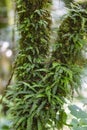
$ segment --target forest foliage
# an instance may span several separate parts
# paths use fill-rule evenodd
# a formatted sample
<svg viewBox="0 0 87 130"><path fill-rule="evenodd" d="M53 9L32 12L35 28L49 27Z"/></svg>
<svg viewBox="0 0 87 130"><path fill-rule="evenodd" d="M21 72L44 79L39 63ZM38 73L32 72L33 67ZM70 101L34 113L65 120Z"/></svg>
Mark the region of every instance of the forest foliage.
<svg viewBox="0 0 87 130"><path fill-rule="evenodd" d="M20 0L16 0L16 4L18 17L18 29L20 34L19 45L19 53L16 59L15 64L16 65L15 70L16 81L15 84L9 86L9 88L7 91L6 98L10 101L9 105L9 112L12 118L14 130L48 130L49 128L53 128L61 129L66 122L67 116L63 108L64 103L66 103L66 97L68 100L72 99L73 93L75 89L77 92L81 84L80 82L82 67L85 65L83 64L85 60L83 58L82 51L86 45L87 25L87 11L82 5L78 4L71 4L71 8L69 10L67 15L63 19L60 26L57 29L57 38L53 44L53 49L50 56L49 49L50 45L51 25L52 23L50 14L50 10L51 2L44 0L25 0L27 1ZM72 110L70 106L70 110Z"/></svg>

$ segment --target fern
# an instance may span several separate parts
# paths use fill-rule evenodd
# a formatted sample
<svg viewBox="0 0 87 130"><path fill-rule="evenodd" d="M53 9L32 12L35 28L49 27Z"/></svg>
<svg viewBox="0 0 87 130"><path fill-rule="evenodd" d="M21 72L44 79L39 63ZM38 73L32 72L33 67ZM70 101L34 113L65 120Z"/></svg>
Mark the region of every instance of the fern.
<svg viewBox="0 0 87 130"><path fill-rule="evenodd" d="M16 68L15 70L16 80L15 84L11 86L7 92L7 96L8 100L12 102L12 106L9 106L9 111L11 115L13 123L12 127L16 130L45 130L49 129L49 127L53 128L61 129L66 121L67 116L62 108L66 98L71 99L72 95L74 89L78 90L78 86L80 85L80 77L82 68L81 62L79 58L79 54L81 57L81 51L84 47L86 43L84 40L84 36L86 36L86 27L87 22L86 18L87 14L87 11L77 4L72 5L68 15L65 17L57 31L58 35L50 59L48 55L50 43L51 21L50 12L47 8L50 2L46 0L17 0L16 3L18 15L18 21L19 21L18 25L19 31L21 36L19 42L19 53L16 60Z"/></svg>

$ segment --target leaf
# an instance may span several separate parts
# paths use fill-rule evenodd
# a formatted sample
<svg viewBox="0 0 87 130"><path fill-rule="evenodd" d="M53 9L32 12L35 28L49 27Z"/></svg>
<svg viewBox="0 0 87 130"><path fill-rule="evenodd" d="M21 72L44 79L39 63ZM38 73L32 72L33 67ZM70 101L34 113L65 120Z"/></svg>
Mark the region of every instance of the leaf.
<svg viewBox="0 0 87 130"><path fill-rule="evenodd" d="M9 126L5 125L3 127L2 125L2 129L1 127L0 130L9 130Z"/></svg>
<svg viewBox="0 0 87 130"><path fill-rule="evenodd" d="M41 69L38 69L35 71L40 72L47 72L47 69L43 69L45 68Z"/></svg>
<svg viewBox="0 0 87 130"><path fill-rule="evenodd" d="M48 101L51 102L51 94L52 96L51 90L52 86L48 86L48 88L47 86L45 92L48 98Z"/></svg>
<svg viewBox="0 0 87 130"><path fill-rule="evenodd" d="M20 83L25 84L23 85L27 86L36 93L37 91L31 86L29 86L31 85L26 82L20 81Z"/></svg>
<svg viewBox="0 0 87 130"><path fill-rule="evenodd" d="M46 101L42 101L42 103L38 106L37 113L38 115L39 113L44 107L46 103Z"/></svg>
<svg viewBox="0 0 87 130"><path fill-rule="evenodd" d="M36 100L33 104L30 110L30 115L34 112L36 112L37 106L38 108L37 103L39 101Z"/></svg>
<svg viewBox="0 0 87 130"><path fill-rule="evenodd" d="M42 125L43 127L43 125L40 119L39 118L37 124L38 122L38 130L43 130Z"/></svg>
<svg viewBox="0 0 87 130"><path fill-rule="evenodd" d="M53 62L53 68L58 67L56 66L60 67L60 64L57 62Z"/></svg>
<svg viewBox="0 0 87 130"><path fill-rule="evenodd" d="M26 100L32 97L34 97L34 94L29 94L25 96L24 100Z"/></svg>
<svg viewBox="0 0 87 130"><path fill-rule="evenodd" d="M70 124L74 127L77 127L79 124L78 120L74 118L73 118Z"/></svg>
<svg viewBox="0 0 87 130"><path fill-rule="evenodd" d="M71 112L71 114L77 118L87 118L87 113L78 107L79 106L73 105L72 105L68 106L68 107Z"/></svg>
<svg viewBox="0 0 87 130"><path fill-rule="evenodd" d="M82 118L82 120L81 118L79 122L81 126L84 125L82 126L87 126L87 118L85 119Z"/></svg>
<svg viewBox="0 0 87 130"><path fill-rule="evenodd" d="M37 92L36 98L42 98L46 96L43 94L38 93L40 94L38 94Z"/></svg>
<svg viewBox="0 0 87 130"><path fill-rule="evenodd" d="M58 87L56 84L53 88L53 95L55 95L57 91Z"/></svg>
<svg viewBox="0 0 87 130"><path fill-rule="evenodd" d="M16 125L18 128L21 124L26 118L24 117L20 117L22 118L18 118L18 120L16 124Z"/></svg>
<svg viewBox="0 0 87 130"><path fill-rule="evenodd" d="M61 105L63 104L63 101L61 100L62 99L57 96L53 95L53 98L57 100L56 101Z"/></svg>
<svg viewBox="0 0 87 130"><path fill-rule="evenodd" d="M87 127L79 127L79 125L76 129L74 126L73 130L87 130Z"/></svg>
<svg viewBox="0 0 87 130"><path fill-rule="evenodd" d="M27 118L27 130L32 130L33 117L32 116L29 116L28 120Z"/></svg>

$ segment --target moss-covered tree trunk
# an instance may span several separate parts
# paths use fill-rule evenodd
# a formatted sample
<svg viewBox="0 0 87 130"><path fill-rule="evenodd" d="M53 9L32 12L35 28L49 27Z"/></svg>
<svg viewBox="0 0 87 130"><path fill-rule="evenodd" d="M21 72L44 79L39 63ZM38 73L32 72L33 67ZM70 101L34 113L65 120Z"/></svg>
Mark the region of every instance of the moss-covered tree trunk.
<svg viewBox="0 0 87 130"><path fill-rule="evenodd" d="M48 0L25 0L27 1L21 0L17 0L16 2L18 17L19 23L18 21L18 26L20 34L19 47L19 53L17 57L16 64L16 72L15 70L16 78L16 84L12 87L12 91L11 96L13 102L13 106L10 108L13 119L13 125L14 129L18 130L22 130L26 129L27 130L41 130L41 129L45 130L45 125L49 115L47 110L49 105L47 100L48 100L45 94L45 89L47 85L44 80L47 72L46 65L45 65L47 53L48 53L49 43L50 25L51 23L49 10L48 12L47 7L49 8L49 4ZM13 100L12 96L13 97L15 98ZM47 115L47 119L46 121L46 117Z"/></svg>
<svg viewBox="0 0 87 130"><path fill-rule="evenodd" d="M7 95L8 98L12 103L10 107L10 111L13 123L13 128L16 130L46 130L49 128L53 128L61 129L66 122L66 114L62 108L66 98L70 99L72 95L73 89L78 87L80 79L80 64L78 56L83 48L84 35L86 35L86 17L87 12L84 10L81 11L81 7L77 5L74 5L69 13L65 18L60 26L58 30L58 36L55 42L51 57L48 55L50 40L50 30L51 32L50 26L51 22L50 18L50 13L48 9L50 5L48 0L17 0L16 2L19 22L18 26L20 34L19 47L19 53L15 62L16 66L15 72L16 78L16 83L8 90ZM77 22L79 17L79 23Z"/></svg>

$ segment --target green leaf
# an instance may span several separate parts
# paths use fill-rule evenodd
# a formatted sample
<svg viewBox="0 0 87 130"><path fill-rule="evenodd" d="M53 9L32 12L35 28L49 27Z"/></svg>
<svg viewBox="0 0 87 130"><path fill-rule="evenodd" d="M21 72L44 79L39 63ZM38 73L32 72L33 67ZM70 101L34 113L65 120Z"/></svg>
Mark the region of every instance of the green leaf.
<svg viewBox="0 0 87 130"><path fill-rule="evenodd" d="M70 124L74 127L80 126L79 125L79 123L77 119L73 118Z"/></svg>
<svg viewBox="0 0 87 130"><path fill-rule="evenodd" d="M79 122L81 126L87 126L87 118L85 119L81 118Z"/></svg>
<svg viewBox="0 0 87 130"><path fill-rule="evenodd" d="M47 88L46 86L45 92L48 98L48 101L51 102L51 97L52 93L51 92L51 87L53 86L48 86Z"/></svg>
<svg viewBox="0 0 87 130"><path fill-rule="evenodd" d="M53 62L53 68L58 67L56 66L60 67L60 64L57 62Z"/></svg>
<svg viewBox="0 0 87 130"><path fill-rule="evenodd" d="M37 92L36 98L42 98L46 96L43 94L38 93L40 94L38 94Z"/></svg>
<svg viewBox="0 0 87 130"><path fill-rule="evenodd" d="M36 93L37 91L31 86L29 86L31 85L26 82L20 81L20 83L25 84L23 85L27 86Z"/></svg>
<svg viewBox="0 0 87 130"><path fill-rule="evenodd" d="M42 103L38 106L37 110L36 114L37 112L37 116L41 110L45 108L45 105L47 101L42 101Z"/></svg>
<svg viewBox="0 0 87 130"><path fill-rule="evenodd" d="M73 129L74 130L87 130L87 127L79 127L78 125L77 129L75 126Z"/></svg>
<svg viewBox="0 0 87 130"><path fill-rule="evenodd" d="M25 117L21 117L21 118L16 119L18 120L16 124L18 128L25 119Z"/></svg>
<svg viewBox="0 0 87 130"><path fill-rule="evenodd" d="M29 114L30 112L30 116L33 112L36 112L37 106L38 108L37 103L39 101L36 100L33 104L31 108Z"/></svg>
<svg viewBox="0 0 87 130"><path fill-rule="evenodd" d="M42 128L43 125L40 119L38 119L38 130L43 130L43 126Z"/></svg>
<svg viewBox="0 0 87 130"><path fill-rule="evenodd" d="M77 118L87 118L87 113L77 106L75 105L71 105L68 107L71 112L71 114Z"/></svg>
<svg viewBox="0 0 87 130"><path fill-rule="evenodd" d="M32 130L33 117L31 115L27 120L27 130Z"/></svg>
<svg viewBox="0 0 87 130"><path fill-rule="evenodd" d="M52 95L55 100L56 98L56 100L60 105L60 107L63 103L63 102L60 97L56 96L57 95Z"/></svg>

